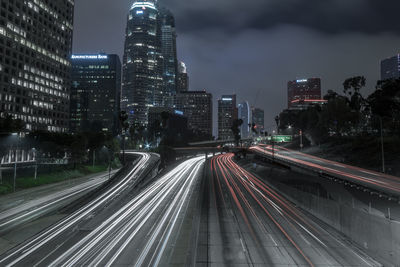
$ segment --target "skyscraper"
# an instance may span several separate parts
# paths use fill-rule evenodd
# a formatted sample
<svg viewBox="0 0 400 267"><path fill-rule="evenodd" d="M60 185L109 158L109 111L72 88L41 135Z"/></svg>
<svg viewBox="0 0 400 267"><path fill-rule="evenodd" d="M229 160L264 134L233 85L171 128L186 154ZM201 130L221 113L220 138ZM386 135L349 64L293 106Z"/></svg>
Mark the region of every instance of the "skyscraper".
<svg viewBox="0 0 400 267"><path fill-rule="evenodd" d="M97 55L72 55L72 77L71 100L71 132L87 131L91 130L108 132L115 135L118 134L119 125L118 116L120 109L121 71L121 63L118 55L112 55L101 54Z"/></svg>
<svg viewBox="0 0 400 267"><path fill-rule="evenodd" d="M43 130L53 132L67 132L69 125L70 61L72 46L74 0L44 1L17 1L1 1L0 12L0 116L11 115L16 119L22 119L26 124L27 130Z"/></svg>
<svg viewBox="0 0 400 267"><path fill-rule="evenodd" d="M321 79L317 78L311 78L309 79L303 79L291 81L288 82L288 108L291 108L293 102L303 100L321 100L322 96L321 85Z"/></svg>
<svg viewBox="0 0 400 267"><path fill-rule="evenodd" d="M381 80L394 79L399 79L400 77L400 54L397 55L392 57L381 61Z"/></svg>
<svg viewBox="0 0 400 267"><path fill-rule="evenodd" d="M163 8L160 12L161 21L162 47L162 54L164 59L163 70L164 87L166 92L170 97L176 94L177 89L178 75L177 76L178 71L177 50L176 41L176 37L175 20L173 14L167 9Z"/></svg>
<svg viewBox="0 0 400 267"><path fill-rule="evenodd" d="M238 112L236 104L236 95L225 95L220 99L218 101L218 140L233 140L234 138L232 131L232 127L235 120L238 119Z"/></svg>
<svg viewBox="0 0 400 267"><path fill-rule="evenodd" d="M256 129L259 133L263 131L264 131L265 127L265 117L264 110L263 110L259 108L253 108L252 111L252 124L253 122L256 126Z"/></svg>
<svg viewBox="0 0 400 267"><path fill-rule="evenodd" d="M250 136L250 129L249 125L253 124L252 123L252 114L250 106L248 102L246 101L244 102L239 104L238 107L238 117L243 120L243 124L242 124L240 129L241 137L242 139L249 138Z"/></svg>
<svg viewBox="0 0 400 267"><path fill-rule="evenodd" d="M167 95L163 89L163 59L161 45L161 27L159 11L155 4L155 1L135 1L132 6L129 12L126 33L125 45L123 61L122 109L126 111L129 115L129 123L134 124L147 125L148 119L148 108L161 106L164 98Z"/></svg>
<svg viewBox="0 0 400 267"><path fill-rule="evenodd" d="M183 112L188 119L188 127L196 133L208 138L206 139L210 141L213 134L212 129L212 114L213 107L212 102L212 94L208 93L205 91L188 91L186 92L182 92L177 94L175 98L175 105L177 109Z"/></svg>
<svg viewBox="0 0 400 267"><path fill-rule="evenodd" d="M188 76L186 64L184 62L180 61L179 63L178 70L178 79L177 92L181 92L188 91L189 89L189 78Z"/></svg>

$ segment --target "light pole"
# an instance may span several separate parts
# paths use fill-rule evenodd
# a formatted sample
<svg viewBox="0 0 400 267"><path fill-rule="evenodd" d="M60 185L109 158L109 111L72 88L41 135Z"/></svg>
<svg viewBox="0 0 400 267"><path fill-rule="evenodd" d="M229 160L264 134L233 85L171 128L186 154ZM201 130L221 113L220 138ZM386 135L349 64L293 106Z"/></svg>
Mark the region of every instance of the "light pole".
<svg viewBox="0 0 400 267"><path fill-rule="evenodd" d="M382 162L382 172L384 173L386 172L385 165L384 147L383 130L383 123L382 118L383 117L379 116L380 121L381 143Z"/></svg>
<svg viewBox="0 0 400 267"><path fill-rule="evenodd" d="M14 169L13 184L13 192L17 191L16 190L16 183L17 167L17 162L15 161L14 165Z"/></svg>
<svg viewBox="0 0 400 267"><path fill-rule="evenodd" d="M111 177L111 157L110 152L111 150L107 147L104 145L103 148L106 152L107 151L108 166L109 176L109 180Z"/></svg>
<svg viewBox="0 0 400 267"><path fill-rule="evenodd" d="M33 152L33 156L35 161L35 165L34 180L38 179L37 178L38 162L38 161L36 153L36 149L34 147L32 150Z"/></svg>
<svg viewBox="0 0 400 267"><path fill-rule="evenodd" d="M274 137L275 131L273 131L273 135L271 136L272 148L272 159L274 163L275 160L275 148L274 150L275 142Z"/></svg>
<svg viewBox="0 0 400 267"><path fill-rule="evenodd" d="M304 131L300 130L300 150L302 150L304 145L303 144L303 132Z"/></svg>
<svg viewBox="0 0 400 267"><path fill-rule="evenodd" d="M93 169L95 166L95 149L93 149Z"/></svg>
<svg viewBox="0 0 400 267"><path fill-rule="evenodd" d="M14 160L14 167L13 184L13 192L17 191L16 190L16 182L17 172L17 168L18 150L18 146L19 138L18 133L12 133L12 137L13 136L17 138L17 143L15 147Z"/></svg>
<svg viewBox="0 0 400 267"><path fill-rule="evenodd" d="M2 162L3 158L0 158L0 184L3 184L2 169Z"/></svg>

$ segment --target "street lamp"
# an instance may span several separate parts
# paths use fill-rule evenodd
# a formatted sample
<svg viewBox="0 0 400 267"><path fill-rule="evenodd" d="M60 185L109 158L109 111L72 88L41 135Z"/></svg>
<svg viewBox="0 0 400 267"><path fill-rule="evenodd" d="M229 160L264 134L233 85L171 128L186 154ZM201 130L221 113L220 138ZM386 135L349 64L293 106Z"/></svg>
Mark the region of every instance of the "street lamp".
<svg viewBox="0 0 400 267"><path fill-rule="evenodd" d="M379 116L380 122L381 141L381 145L382 161L382 172L384 173L386 172L385 165L384 147L383 128L383 123L382 116Z"/></svg>
<svg viewBox="0 0 400 267"><path fill-rule="evenodd" d="M38 161L36 153L36 149L34 148L32 148L33 156L33 157L35 161L35 165L34 180L38 179L37 178L38 162Z"/></svg>
<svg viewBox="0 0 400 267"><path fill-rule="evenodd" d="M299 133L300 133L300 149L302 150L304 146L303 143L303 132L301 129Z"/></svg>
<svg viewBox="0 0 400 267"><path fill-rule="evenodd" d="M276 132L274 131L273 130L273 135L271 136L272 148L272 159L274 163L275 160L275 152L274 145L275 147L274 137Z"/></svg>
<svg viewBox="0 0 400 267"><path fill-rule="evenodd" d="M1 156L0 161L0 184L3 184L3 180L2 169L2 162L3 158Z"/></svg>
<svg viewBox="0 0 400 267"><path fill-rule="evenodd" d="M111 178L111 162L110 149L104 145L102 149L103 149L107 151L108 163L109 179Z"/></svg>
<svg viewBox="0 0 400 267"><path fill-rule="evenodd" d="M17 138L15 147L14 156L14 168L13 185L13 192L17 191L16 190L16 185L17 169L18 151L19 141L20 141L18 133L13 133L11 134L13 138ZM11 149L12 151L12 146Z"/></svg>

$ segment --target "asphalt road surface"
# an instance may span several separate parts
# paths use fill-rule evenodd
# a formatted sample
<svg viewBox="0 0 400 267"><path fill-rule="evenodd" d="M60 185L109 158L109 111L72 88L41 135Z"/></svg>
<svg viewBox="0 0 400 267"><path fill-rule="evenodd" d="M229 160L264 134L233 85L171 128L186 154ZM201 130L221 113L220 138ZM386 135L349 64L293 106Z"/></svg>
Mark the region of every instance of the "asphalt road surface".
<svg viewBox="0 0 400 267"><path fill-rule="evenodd" d="M142 154L142 158L136 167L126 177L103 194L65 219L46 230L28 242L2 256L0 260L0 266L135 266L166 265L172 253L173 245L176 240L180 225L184 217L186 206L193 190L193 186L201 176L199 174L205 161L204 157L198 157L185 161L172 170L150 182L143 183L142 188L129 188L133 182L149 164L150 154Z"/></svg>
<svg viewBox="0 0 400 267"><path fill-rule="evenodd" d="M208 213L202 213L202 221L206 217L206 224L202 223L199 240L198 249L197 266L322 266L382 266L362 251L352 245L342 236L326 225L297 208L277 192L261 180L237 165L233 160L233 154L225 154L213 158L208 169L208 181L205 192L208 209Z"/></svg>
<svg viewBox="0 0 400 267"><path fill-rule="evenodd" d="M96 175L92 175L90 179L86 178L82 179L76 179L80 181L68 182L64 182L53 185L45 186L22 191L1 198L0 201L3 201L0 207L0 233L15 228L15 227L39 217L56 210L59 208L64 206L103 184L109 177L108 171L106 174ZM111 174L112 176L117 171L112 171Z"/></svg>
<svg viewBox="0 0 400 267"><path fill-rule="evenodd" d="M320 158L292 150L277 146L274 146L274 151L271 145L262 145L250 148L254 152L271 158L273 155L276 159L285 161L290 163L297 164L328 174L341 178L360 185L381 191L390 195L400 196L400 178L352 166Z"/></svg>

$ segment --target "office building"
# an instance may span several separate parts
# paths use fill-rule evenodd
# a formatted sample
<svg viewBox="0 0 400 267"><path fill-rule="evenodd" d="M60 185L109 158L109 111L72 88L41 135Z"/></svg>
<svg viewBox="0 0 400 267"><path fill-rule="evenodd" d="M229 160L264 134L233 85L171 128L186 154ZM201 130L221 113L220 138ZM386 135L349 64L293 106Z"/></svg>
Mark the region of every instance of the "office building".
<svg viewBox="0 0 400 267"><path fill-rule="evenodd" d="M213 120L212 117L213 115L212 94L208 93L205 91L184 91L177 94L175 98L175 105L177 109L183 112L188 119L188 128L199 135L204 136L207 140L211 140L213 132L212 131Z"/></svg>
<svg viewBox="0 0 400 267"><path fill-rule="evenodd" d="M309 79L304 79L296 80L288 82L288 108L292 107L294 101L305 100L321 100L322 98L321 83L321 79L317 78L311 78Z"/></svg>
<svg viewBox="0 0 400 267"><path fill-rule="evenodd" d="M252 124L253 122L256 126L256 129L259 134L265 130L265 117L264 110L263 110L259 108L253 108L252 111Z"/></svg>
<svg viewBox="0 0 400 267"><path fill-rule="evenodd" d="M16 119L24 120L28 131L39 130L53 132L67 132L69 125L70 74L71 70L70 58L72 49L74 0L42 1L19 1L1 1L0 12L0 116L11 115Z"/></svg>
<svg viewBox="0 0 400 267"><path fill-rule="evenodd" d="M238 112L236 102L236 95L225 95L220 99L218 101L218 140L233 140L234 138L232 128L234 121L238 119Z"/></svg>
<svg viewBox="0 0 400 267"><path fill-rule="evenodd" d="M251 137L251 136L252 114L250 106L248 102L246 101L244 102L239 104L238 107L238 117L243 120L243 123L240 128L241 138L244 139Z"/></svg>
<svg viewBox="0 0 400 267"><path fill-rule="evenodd" d="M177 76L178 70L177 52L176 39L177 37L175 25L175 20L173 14L169 10L165 9L161 9L160 13L161 21L161 33L162 49L162 53L164 61L163 66L163 71L164 87L167 95L172 96L176 94L177 89L178 75Z"/></svg>
<svg viewBox="0 0 400 267"><path fill-rule="evenodd" d="M400 79L400 54L397 55L392 57L381 61L381 80L394 79Z"/></svg>
<svg viewBox="0 0 400 267"><path fill-rule="evenodd" d="M115 135L119 134L119 120L120 102L121 80L121 63L118 55L111 55L101 54L97 55L72 55L72 77L71 100L71 132L92 131L102 131L111 133Z"/></svg>
<svg viewBox="0 0 400 267"><path fill-rule="evenodd" d="M179 62L178 71L178 79L177 90L178 94L180 92L188 91L189 89L189 76L188 76L186 64L183 62Z"/></svg>
<svg viewBox="0 0 400 267"><path fill-rule="evenodd" d="M135 1L132 6L129 12L126 30L126 34L123 63L123 72L122 99L121 108L128 113L130 124L147 125L148 121L148 111L150 107L162 106L163 99L168 95L163 88L163 60L161 44L161 30L160 15L157 7L154 1Z"/></svg>

